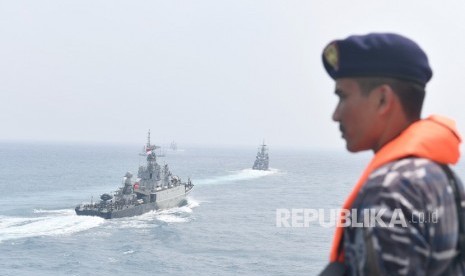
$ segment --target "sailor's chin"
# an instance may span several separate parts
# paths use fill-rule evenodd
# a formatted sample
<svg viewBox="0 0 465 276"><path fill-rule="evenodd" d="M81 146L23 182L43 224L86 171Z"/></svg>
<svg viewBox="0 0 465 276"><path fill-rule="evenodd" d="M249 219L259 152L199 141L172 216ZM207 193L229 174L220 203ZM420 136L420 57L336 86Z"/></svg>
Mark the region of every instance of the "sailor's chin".
<svg viewBox="0 0 465 276"><path fill-rule="evenodd" d="M351 143L347 139L345 136L341 137L345 140L346 145L346 149L350 152L356 152L358 151L356 147Z"/></svg>
<svg viewBox="0 0 465 276"><path fill-rule="evenodd" d="M362 151L366 150L366 149L359 146L360 145L356 145L349 143L346 139L346 148L348 151L353 153Z"/></svg>
<svg viewBox="0 0 465 276"><path fill-rule="evenodd" d="M354 153L360 151L355 149L354 149L346 145L346 149L350 152Z"/></svg>

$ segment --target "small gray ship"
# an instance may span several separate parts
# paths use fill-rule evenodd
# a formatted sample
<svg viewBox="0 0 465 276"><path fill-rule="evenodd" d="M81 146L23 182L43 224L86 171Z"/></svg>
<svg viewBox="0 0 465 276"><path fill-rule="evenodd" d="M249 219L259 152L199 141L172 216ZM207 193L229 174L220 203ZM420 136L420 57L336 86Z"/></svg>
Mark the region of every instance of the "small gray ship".
<svg viewBox="0 0 465 276"><path fill-rule="evenodd" d="M268 170L269 168L269 162L268 149L263 140L263 144L259 147L256 157L256 159L253 165L252 169L257 170Z"/></svg>
<svg viewBox="0 0 465 276"><path fill-rule="evenodd" d="M133 175L128 171L123 178L123 185L116 191L112 194L105 193L100 196L100 201L95 203L93 202L76 206L75 211L77 215L94 216L98 216L107 219L137 216L153 210L166 209L186 205L187 201L186 197L194 186L190 180L186 182L182 182L180 178L172 174L169 169L166 163L162 168L157 162L157 156L155 152L156 146L150 144L150 130L148 134L147 144L145 147L146 165L139 167L137 179L133 180Z"/></svg>

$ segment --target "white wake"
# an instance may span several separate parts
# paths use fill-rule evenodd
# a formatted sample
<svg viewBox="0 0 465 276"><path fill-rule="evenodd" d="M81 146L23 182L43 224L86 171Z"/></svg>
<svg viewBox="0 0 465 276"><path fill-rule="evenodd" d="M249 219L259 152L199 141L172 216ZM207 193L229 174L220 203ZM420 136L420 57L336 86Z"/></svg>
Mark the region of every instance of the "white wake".
<svg viewBox="0 0 465 276"><path fill-rule="evenodd" d="M234 171L230 173L232 174L221 176L213 177L213 178L193 180L194 184L195 185L199 184L200 185L221 184L225 184L231 182L241 181L246 180L255 179L279 173L280 171L277 169L271 169L266 171L249 169L242 169L244 170Z"/></svg>
<svg viewBox="0 0 465 276"><path fill-rule="evenodd" d="M75 215L74 209L64 209L62 210L34 210L36 217L20 217L0 216L0 243L9 240L43 236L50 236L67 235L86 230L96 227L103 223L104 219L98 217L80 216Z"/></svg>
<svg viewBox="0 0 465 276"><path fill-rule="evenodd" d="M189 222L191 218L190 214L192 213L194 208L198 207L201 203L190 197L187 197L187 203L185 206L172 208L171 209L163 210L152 211L138 216L111 220L107 226L110 228L153 228L155 223L156 225L159 221L171 224L172 223L182 223Z"/></svg>
<svg viewBox="0 0 465 276"><path fill-rule="evenodd" d="M35 216L31 217L22 217L0 216L0 243L10 240L27 238L45 236L52 236L69 235L97 227L105 223L104 227L115 228L154 228L153 222L161 221L167 223L181 223L190 221L191 214L195 208L201 204L188 196L187 205L166 210L149 212L139 216L108 220L99 217L89 216L78 216L73 209L48 210L36 209L34 211Z"/></svg>

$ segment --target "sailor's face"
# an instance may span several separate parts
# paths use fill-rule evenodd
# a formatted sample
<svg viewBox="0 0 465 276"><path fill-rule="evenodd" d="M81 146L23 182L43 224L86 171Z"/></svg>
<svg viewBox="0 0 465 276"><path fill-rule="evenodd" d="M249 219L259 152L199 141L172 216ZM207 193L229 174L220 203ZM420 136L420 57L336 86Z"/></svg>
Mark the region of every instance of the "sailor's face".
<svg viewBox="0 0 465 276"><path fill-rule="evenodd" d="M362 92L357 82L354 79L346 78L336 80L335 94L338 96L339 100L332 117L333 120L339 123L339 127L342 134L342 138L346 140L346 148L351 152L355 152L364 150L373 149L377 140L376 133L376 105L371 93L367 95L362 94Z"/></svg>

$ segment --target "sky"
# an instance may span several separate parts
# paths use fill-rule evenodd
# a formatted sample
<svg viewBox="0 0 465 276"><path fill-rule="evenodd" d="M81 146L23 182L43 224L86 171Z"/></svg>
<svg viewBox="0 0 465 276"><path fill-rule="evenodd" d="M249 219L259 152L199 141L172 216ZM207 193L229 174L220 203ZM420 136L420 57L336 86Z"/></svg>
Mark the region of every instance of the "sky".
<svg viewBox="0 0 465 276"><path fill-rule="evenodd" d="M328 42L355 34L374 32L395 32L414 39L427 53L434 75L428 86L423 115L435 113L455 118L459 130L465 131L465 91L461 91L465 67L465 3L461 1L413 0L408 1L382 0L375 1L313 0L209 0L117 1L113 0L45 1L0 0L0 141L144 143L149 128L155 143L166 144L174 140L180 145L241 146L256 146L264 140L271 147L301 147L319 149L345 149L336 123L330 119L337 100L334 94L334 82L326 75L321 62L321 51Z"/></svg>

